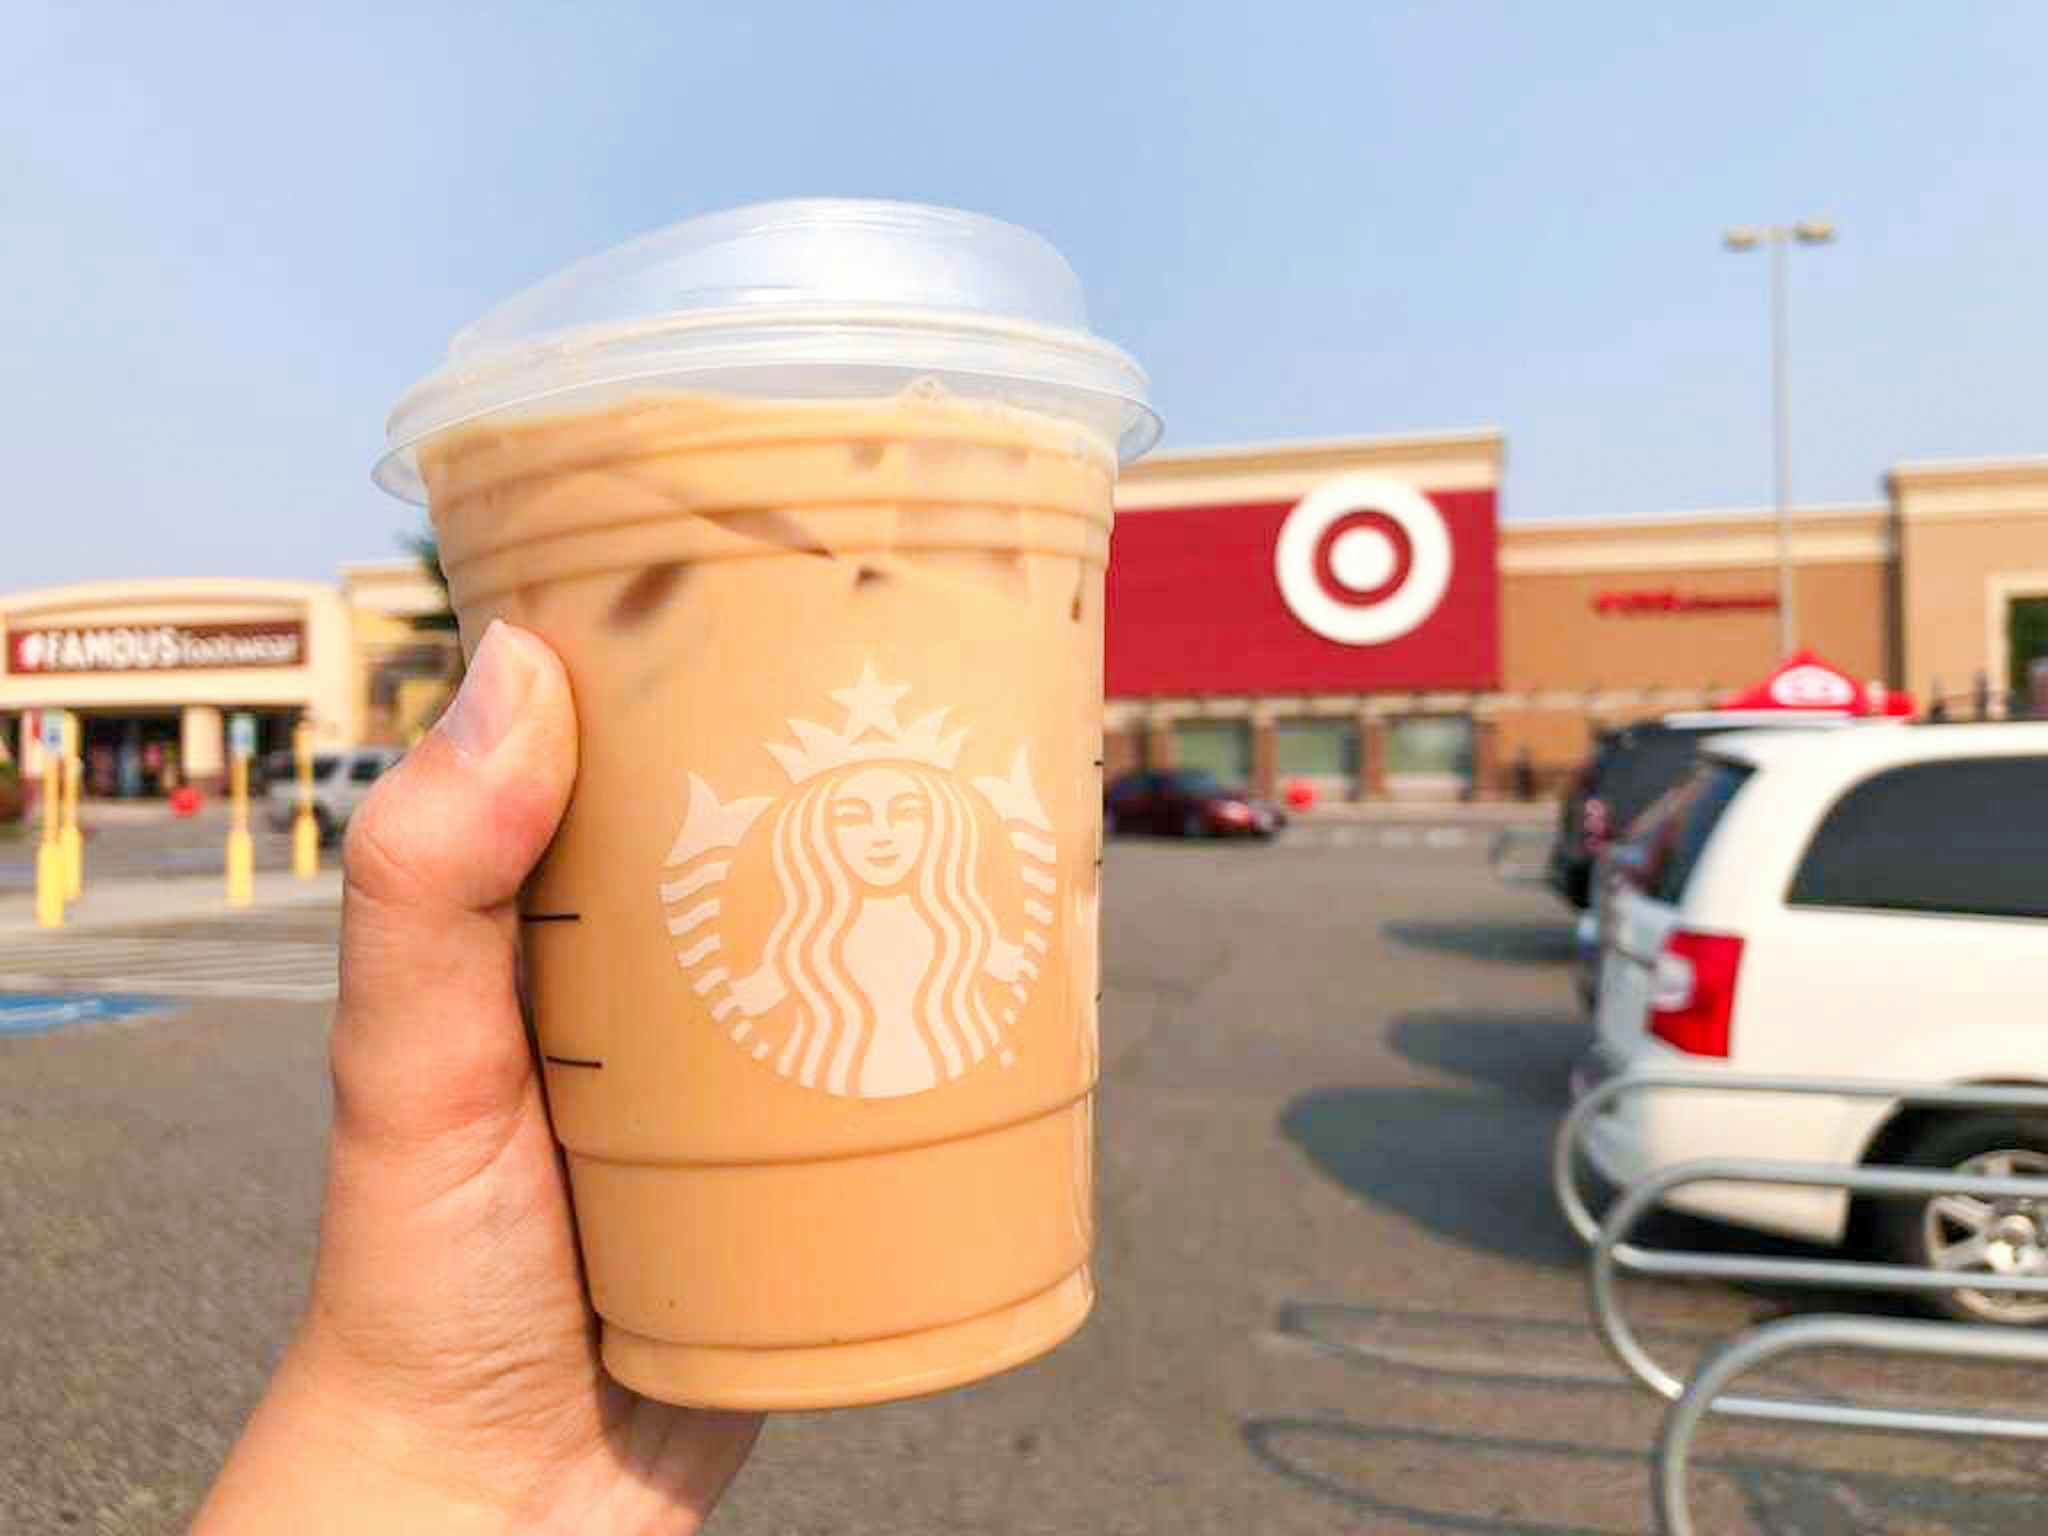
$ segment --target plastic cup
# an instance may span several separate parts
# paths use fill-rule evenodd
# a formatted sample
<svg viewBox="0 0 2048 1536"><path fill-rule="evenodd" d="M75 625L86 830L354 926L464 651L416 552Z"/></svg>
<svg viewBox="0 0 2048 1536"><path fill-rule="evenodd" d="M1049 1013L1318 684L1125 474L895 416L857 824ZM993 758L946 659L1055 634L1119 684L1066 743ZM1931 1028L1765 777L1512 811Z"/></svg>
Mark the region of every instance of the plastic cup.
<svg viewBox="0 0 2048 1536"><path fill-rule="evenodd" d="M525 956L551 1116L567 1154L577 1226L608 1371L664 1401L732 1408L842 1407L943 1389L1037 1357L1079 1327L1090 1307L1092 1093L1097 1067L1103 581L1115 468L1158 434L1137 365L1087 331L1078 282L1054 249L1028 232L978 216L901 204L809 200L745 208L682 223L565 270L458 335L446 366L400 401L376 477L390 490L428 499L466 648L499 616L541 633L566 663L580 717L580 774L564 822L523 903Z"/></svg>

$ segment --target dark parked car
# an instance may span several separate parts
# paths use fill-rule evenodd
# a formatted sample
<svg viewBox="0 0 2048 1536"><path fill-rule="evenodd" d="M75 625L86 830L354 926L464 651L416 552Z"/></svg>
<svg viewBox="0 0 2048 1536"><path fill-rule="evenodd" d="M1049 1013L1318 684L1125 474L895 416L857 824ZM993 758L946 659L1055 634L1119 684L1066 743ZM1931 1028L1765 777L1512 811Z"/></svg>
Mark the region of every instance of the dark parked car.
<svg viewBox="0 0 2048 1536"><path fill-rule="evenodd" d="M1131 773L1111 782L1105 797L1105 823L1108 833L1141 832L1198 837L1239 835L1270 836L1285 822L1284 814L1275 806L1254 799L1243 790L1227 787L1203 769Z"/></svg>
<svg viewBox="0 0 2048 1536"><path fill-rule="evenodd" d="M1604 732L1563 800L1547 876L1552 889L1572 907L1584 910L1589 904L1596 867L1602 852L1630 835L1632 826L1649 807L1688 775L1700 743L1709 736L1744 729L1835 728L1852 722L1849 716L1729 710L1689 712Z"/></svg>

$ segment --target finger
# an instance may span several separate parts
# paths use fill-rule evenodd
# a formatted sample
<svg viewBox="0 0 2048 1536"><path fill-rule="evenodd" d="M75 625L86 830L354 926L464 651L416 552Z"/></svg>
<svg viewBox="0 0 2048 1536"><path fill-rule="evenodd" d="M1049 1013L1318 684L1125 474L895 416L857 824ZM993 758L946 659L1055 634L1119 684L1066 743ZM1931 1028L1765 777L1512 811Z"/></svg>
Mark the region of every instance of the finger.
<svg viewBox="0 0 2048 1536"><path fill-rule="evenodd" d="M494 621L478 646L461 689L434 729L384 778L352 819L346 844L340 1002L332 1042L337 1134L406 1146L516 1115L531 1087L533 1070L516 993L518 891L555 831L576 773L576 728L569 686L559 661L538 636Z"/></svg>

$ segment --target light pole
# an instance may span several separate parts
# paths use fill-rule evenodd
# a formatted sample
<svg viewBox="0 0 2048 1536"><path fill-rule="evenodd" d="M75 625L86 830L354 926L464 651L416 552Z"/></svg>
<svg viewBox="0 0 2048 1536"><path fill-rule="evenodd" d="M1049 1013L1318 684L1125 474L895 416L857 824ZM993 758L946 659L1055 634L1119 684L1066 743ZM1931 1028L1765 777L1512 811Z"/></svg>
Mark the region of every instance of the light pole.
<svg viewBox="0 0 2048 1536"><path fill-rule="evenodd" d="M1739 226L1724 234L1725 248L1739 253L1767 247L1770 259L1769 304L1771 343L1771 387L1773 407L1773 490L1777 535L1779 637L1781 656L1789 656L1796 647L1797 634L1788 506L1790 469L1789 410L1786 381L1787 329L1786 252L1790 244L1821 245L1832 241L1836 232L1832 223L1823 219L1808 219L1791 225Z"/></svg>

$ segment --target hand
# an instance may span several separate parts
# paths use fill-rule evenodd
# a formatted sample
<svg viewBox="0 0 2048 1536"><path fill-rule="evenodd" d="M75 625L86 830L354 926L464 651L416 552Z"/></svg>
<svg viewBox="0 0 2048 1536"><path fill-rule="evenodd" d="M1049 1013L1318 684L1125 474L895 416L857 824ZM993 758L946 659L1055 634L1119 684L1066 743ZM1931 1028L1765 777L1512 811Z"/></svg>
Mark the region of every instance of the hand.
<svg viewBox="0 0 2048 1536"><path fill-rule="evenodd" d="M516 993L517 892L556 828L576 772L576 728L566 675L537 637L499 622L484 635L460 694L435 729L386 776L355 816L347 842L339 1007L331 1041L335 1112L319 1251L307 1314L194 1529L201 1536L237 1533L571 1532L690 1536L749 1453L759 1417L675 1408L637 1397L604 1375L579 1269L565 1181Z"/></svg>

